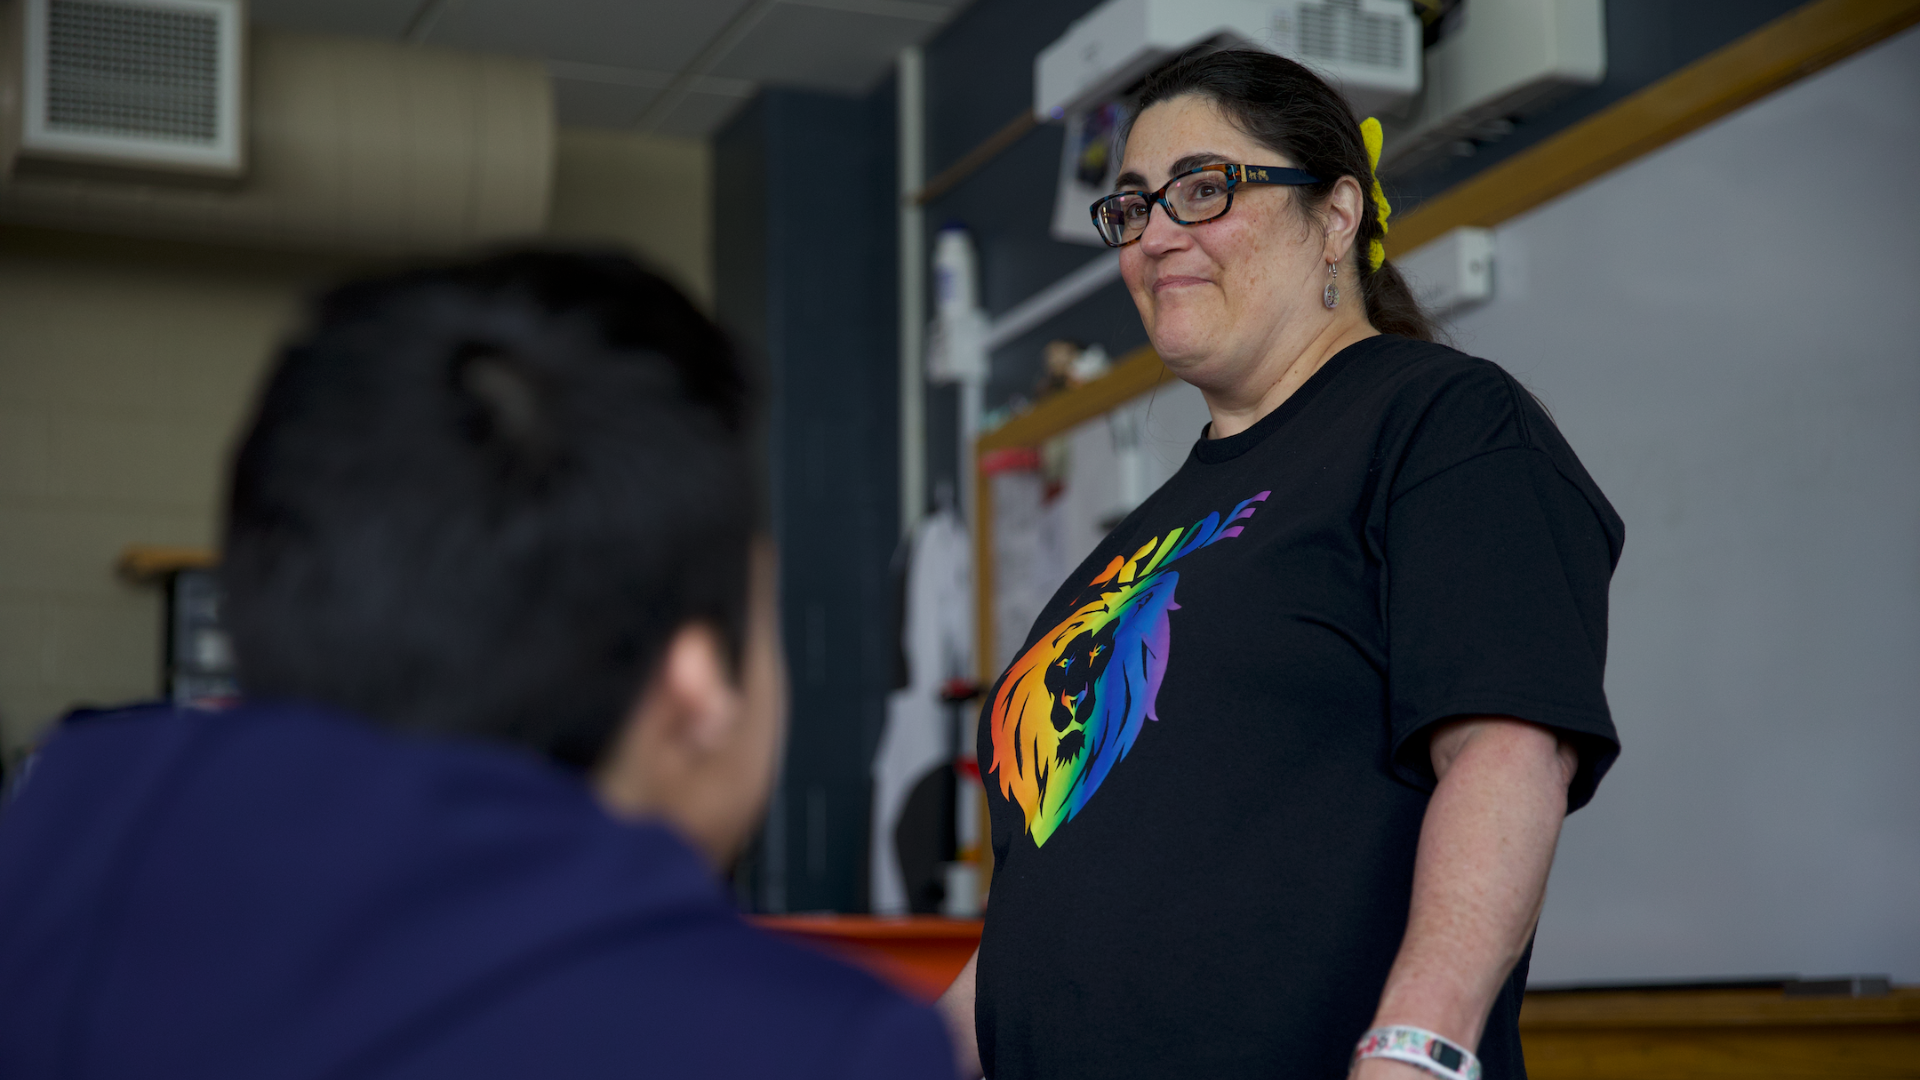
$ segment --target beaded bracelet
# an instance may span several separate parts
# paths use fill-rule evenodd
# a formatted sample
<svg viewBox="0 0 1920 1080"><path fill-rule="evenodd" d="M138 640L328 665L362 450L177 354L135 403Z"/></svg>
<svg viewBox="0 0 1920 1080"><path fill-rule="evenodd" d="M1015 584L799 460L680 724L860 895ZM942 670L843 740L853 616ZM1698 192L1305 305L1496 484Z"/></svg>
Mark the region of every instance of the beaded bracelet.
<svg viewBox="0 0 1920 1080"><path fill-rule="evenodd" d="M1354 1053L1352 1064L1368 1058L1383 1058L1410 1064L1444 1080L1481 1080L1481 1066L1474 1054L1463 1047L1439 1035L1416 1027L1396 1025L1369 1030L1363 1036Z"/></svg>

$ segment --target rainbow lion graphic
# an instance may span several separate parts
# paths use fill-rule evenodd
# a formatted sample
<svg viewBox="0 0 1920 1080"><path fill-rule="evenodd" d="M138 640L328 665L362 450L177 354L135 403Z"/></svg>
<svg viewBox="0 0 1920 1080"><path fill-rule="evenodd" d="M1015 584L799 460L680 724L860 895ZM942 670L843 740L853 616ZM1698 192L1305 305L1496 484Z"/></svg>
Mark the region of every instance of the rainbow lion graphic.
<svg viewBox="0 0 1920 1080"><path fill-rule="evenodd" d="M1235 506L1224 520L1217 511L1195 525L1148 541L1126 559L1116 555L1089 587L1100 591L1040 639L1011 665L993 701L989 717L994 758L989 771L998 774L1002 794L1020 806L1035 846L1043 845L1063 823L1072 819L1095 793L1115 764L1126 756L1154 710L1170 651L1170 618L1179 576L1170 566L1193 551L1241 534L1243 527L1232 523L1251 517L1271 491L1263 491Z"/></svg>

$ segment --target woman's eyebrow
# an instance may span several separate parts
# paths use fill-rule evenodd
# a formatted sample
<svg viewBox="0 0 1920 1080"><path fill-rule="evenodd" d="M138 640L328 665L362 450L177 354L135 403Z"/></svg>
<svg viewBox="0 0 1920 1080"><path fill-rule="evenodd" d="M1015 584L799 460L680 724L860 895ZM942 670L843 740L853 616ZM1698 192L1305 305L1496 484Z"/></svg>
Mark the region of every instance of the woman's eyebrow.
<svg viewBox="0 0 1920 1080"><path fill-rule="evenodd" d="M1229 159L1225 154L1204 151L1186 155L1176 160L1170 168L1169 175L1176 176L1205 165L1227 163Z"/></svg>
<svg viewBox="0 0 1920 1080"><path fill-rule="evenodd" d="M1204 151L1186 155L1173 162L1169 170L1169 176L1176 176L1204 165L1226 163L1228 159L1227 155L1215 152ZM1136 172L1128 171L1117 176L1114 186L1116 190L1124 190L1146 188L1148 183L1145 177Z"/></svg>

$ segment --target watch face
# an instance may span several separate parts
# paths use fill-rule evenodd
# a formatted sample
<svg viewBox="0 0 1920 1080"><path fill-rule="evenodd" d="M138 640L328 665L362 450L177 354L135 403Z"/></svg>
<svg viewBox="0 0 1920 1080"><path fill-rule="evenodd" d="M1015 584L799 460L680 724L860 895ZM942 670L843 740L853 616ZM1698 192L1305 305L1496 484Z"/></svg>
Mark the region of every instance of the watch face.
<svg viewBox="0 0 1920 1080"><path fill-rule="evenodd" d="M1464 1060L1462 1052L1456 1047L1436 1041L1430 1044L1428 1053L1431 1059L1446 1069L1457 1071Z"/></svg>

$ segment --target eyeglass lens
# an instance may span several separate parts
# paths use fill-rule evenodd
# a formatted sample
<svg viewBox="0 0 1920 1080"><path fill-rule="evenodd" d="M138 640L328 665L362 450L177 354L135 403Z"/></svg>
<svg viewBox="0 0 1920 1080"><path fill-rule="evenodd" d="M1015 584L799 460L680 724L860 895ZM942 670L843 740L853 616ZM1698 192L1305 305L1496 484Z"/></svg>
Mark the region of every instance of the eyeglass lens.
<svg viewBox="0 0 1920 1080"><path fill-rule="evenodd" d="M1197 224L1225 214L1230 204L1230 185L1223 171L1205 170L1179 177L1166 190L1165 199L1178 223ZM1100 230L1107 241L1115 245L1130 242L1144 232L1149 219L1152 204L1147 196L1130 193L1110 197L1101 204L1097 219Z"/></svg>

